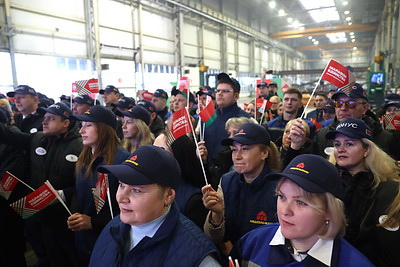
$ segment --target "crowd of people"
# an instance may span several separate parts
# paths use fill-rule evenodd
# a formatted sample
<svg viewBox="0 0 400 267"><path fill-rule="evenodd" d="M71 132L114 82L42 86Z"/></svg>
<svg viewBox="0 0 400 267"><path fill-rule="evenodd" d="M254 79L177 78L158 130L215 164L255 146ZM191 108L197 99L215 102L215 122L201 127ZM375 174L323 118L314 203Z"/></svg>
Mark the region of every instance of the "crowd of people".
<svg viewBox="0 0 400 267"><path fill-rule="evenodd" d="M240 83L225 73L219 73L216 88L202 86L195 94L174 88L169 92L158 88L149 99L125 96L112 84L100 91L104 105L89 95L79 95L71 98L64 95L56 102L27 85L21 85L5 95L0 94L0 176L8 172L21 179L10 195L0 195L1 231L0 266L28 266L25 259L26 243L31 247L37 259L35 266L227 266L264 266L400 266L399 244L400 232L400 131L393 126L400 120L400 94L388 94L383 105L374 110L362 85L354 82L349 88L314 94L315 109L304 113L303 93L295 87L286 88L278 97L278 84L262 82L258 85L260 99L269 101L268 109L259 111L257 101L252 101L244 108L239 107ZM43 185L48 180L60 198L24 220L10 205ZM173 113L187 109L193 131L178 138L172 138ZM99 181L107 176L108 198L99 209L95 194ZM214 107L215 115L211 124L203 122L198 113L210 105Z"/></svg>

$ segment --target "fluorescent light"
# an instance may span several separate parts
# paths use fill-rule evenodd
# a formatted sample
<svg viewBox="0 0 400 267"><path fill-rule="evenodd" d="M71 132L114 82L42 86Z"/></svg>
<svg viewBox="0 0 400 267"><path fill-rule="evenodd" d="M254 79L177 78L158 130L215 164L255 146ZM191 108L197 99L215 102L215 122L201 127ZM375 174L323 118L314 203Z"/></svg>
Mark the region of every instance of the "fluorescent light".
<svg viewBox="0 0 400 267"><path fill-rule="evenodd" d="M351 42L355 42L355 39L352 39Z"/></svg>
<svg viewBox="0 0 400 267"><path fill-rule="evenodd" d="M270 9L271 8L275 8L276 6L276 2L275 1L271 1L269 4Z"/></svg>
<svg viewBox="0 0 400 267"><path fill-rule="evenodd" d="M348 25L352 25L352 22L349 22Z"/></svg>
<svg viewBox="0 0 400 267"><path fill-rule="evenodd" d="M300 23L296 20L297 21L293 21L292 25L294 28L298 28L300 25Z"/></svg>
<svg viewBox="0 0 400 267"><path fill-rule="evenodd" d="M340 20L340 18L336 8L334 0L317 0L319 1L311 0L299 0L299 1L306 10L310 10L308 13L314 20L317 23L329 21L336 21ZM324 9L319 9L319 8L323 8Z"/></svg>
<svg viewBox="0 0 400 267"><path fill-rule="evenodd" d="M306 29L304 28L306 27L303 26L299 27L300 32L301 31L304 31Z"/></svg>
<svg viewBox="0 0 400 267"><path fill-rule="evenodd" d="M332 33L326 34L326 36L330 41L332 43L343 43L348 41L344 32L340 32L338 33Z"/></svg>
<svg viewBox="0 0 400 267"><path fill-rule="evenodd" d="M353 35L354 35L354 32L351 32L348 34Z"/></svg>
<svg viewBox="0 0 400 267"><path fill-rule="evenodd" d="M357 50L357 47L353 47L353 50Z"/></svg>
<svg viewBox="0 0 400 267"><path fill-rule="evenodd" d="M346 17L346 21L351 21L351 17Z"/></svg>
<svg viewBox="0 0 400 267"><path fill-rule="evenodd" d="M314 38L312 36L308 36L308 39L312 40L310 39Z"/></svg>
<svg viewBox="0 0 400 267"><path fill-rule="evenodd" d="M316 40L317 39L312 39L312 42L315 42Z"/></svg>
<svg viewBox="0 0 400 267"><path fill-rule="evenodd" d="M347 10L343 12L345 13L343 14L347 15L351 12Z"/></svg>
<svg viewBox="0 0 400 267"><path fill-rule="evenodd" d="M314 44L314 45L318 45L319 43L319 41L315 41Z"/></svg>
<svg viewBox="0 0 400 267"><path fill-rule="evenodd" d="M293 20L294 19L290 17L288 18L287 19L288 23L291 23Z"/></svg>
<svg viewBox="0 0 400 267"><path fill-rule="evenodd" d="M280 16L283 16L285 13L286 12L282 9L281 8L278 12L279 17Z"/></svg>
<svg viewBox="0 0 400 267"><path fill-rule="evenodd" d="M342 4L345 6L349 5L348 4L348 1L344 1Z"/></svg>

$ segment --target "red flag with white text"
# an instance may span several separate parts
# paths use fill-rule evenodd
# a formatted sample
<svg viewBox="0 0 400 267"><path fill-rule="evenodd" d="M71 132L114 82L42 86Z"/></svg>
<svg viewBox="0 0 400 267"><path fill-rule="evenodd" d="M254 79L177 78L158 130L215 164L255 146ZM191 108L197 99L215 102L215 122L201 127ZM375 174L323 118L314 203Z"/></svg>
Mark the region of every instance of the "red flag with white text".
<svg viewBox="0 0 400 267"><path fill-rule="evenodd" d="M57 197L56 192L50 184L46 183L40 187L33 192L21 199L9 205L24 219L26 219L43 209L52 203Z"/></svg>
<svg viewBox="0 0 400 267"><path fill-rule="evenodd" d="M72 92L76 92L80 95L88 95L99 92L99 88L98 79L90 79L88 80L81 80L77 81L72 84Z"/></svg>
<svg viewBox="0 0 400 267"><path fill-rule="evenodd" d="M98 177L98 181L97 181L95 190L94 190L93 194L95 205L96 210L97 214L98 214L104 205L106 201L107 196L108 182L108 175L103 173L99 173Z"/></svg>
<svg viewBox="0 0 400 267"><path fill-rule="evenodd" d="M6 199L8 199L16 185L18 184L19 180L19 179L15 177L15 176L8 172L5 172L0 182L0 195L1 195Z"/></svg>
<svg viewBox="0 0 400 267"><path fill-rule="evenodd" d="M383 116L383 124L385 129L396 130L400 130L400 117L398 116L390 115L388 114Z"/></svg>
<svg viewBox="0 0 400 267"><path fill-rule="evenodd" d="M143 99L151 101L153 96L153 93L149 92L147 90L143 92L142 95Z"/></svg>
<svg viewBox="0 0 400 267"><path fill-rule="evenodd" d="M182 136L188 133L192 132L189 122L190 118L189 116L186 108L184 108L177 111L173 114L172 121L171 132L174 138L177 139Z"/></svg>
<svg viewBox="0 0 400 267"><path fill-rule="evenodd" d="M328 62L328 63L321 77L323 79L329 82L339 88L345 89L348 87L350 88L352 84L356 82L356 77L351 72L349 69L342 65L338 62L332 59Z"/></svg>

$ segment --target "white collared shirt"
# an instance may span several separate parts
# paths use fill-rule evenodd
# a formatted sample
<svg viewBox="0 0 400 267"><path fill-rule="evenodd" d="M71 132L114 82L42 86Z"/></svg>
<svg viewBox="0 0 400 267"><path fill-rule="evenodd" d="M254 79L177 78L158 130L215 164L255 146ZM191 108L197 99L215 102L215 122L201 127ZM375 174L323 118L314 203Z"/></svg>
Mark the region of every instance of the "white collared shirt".
<svg viewBox="0 0 400 267"><path fill-rule="evenodd" d="M331 261L333 249L333 245L334 241L332 240L318 239L318 240L307 253L307 255L309 255L326 265L329 266L331 265ZM270 243L268 244L272 246L277 245L285 245L285 238L282 234L281 232L281 228L280 225ZM296 261L301 261L305 258L303 256L303 259L294 247L294 252L295 252L293 256Z"/></svg>

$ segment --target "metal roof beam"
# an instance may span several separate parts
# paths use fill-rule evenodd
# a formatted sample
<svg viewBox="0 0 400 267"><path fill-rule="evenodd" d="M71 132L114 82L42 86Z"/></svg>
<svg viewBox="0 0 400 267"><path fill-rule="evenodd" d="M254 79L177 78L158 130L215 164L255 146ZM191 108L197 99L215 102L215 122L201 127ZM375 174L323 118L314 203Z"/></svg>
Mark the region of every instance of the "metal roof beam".
<svg viewBox="0 0 400 267"><path fill-rule="evenodd" d="M302 30L297 30L278 32L270 34L270 37L278 39L289 39L296 38L319 35L324 35L329 33L346 32L368 31L377 29L377 25L359 24L353 24L351 25L341 25L328 27L324 27L314 28Z"/></svg>
<svg viewBox="0 0 400 267"><path fill-rule="evenodd" d="M301 51L311 51L320 49L324 50L329 49L348 48L357 47L369 47L373 46L373 43L372 42L366 43L355 42L353 43L345 43L329 44L309 45L307 46L297 47L296 50Z"/></svg>

